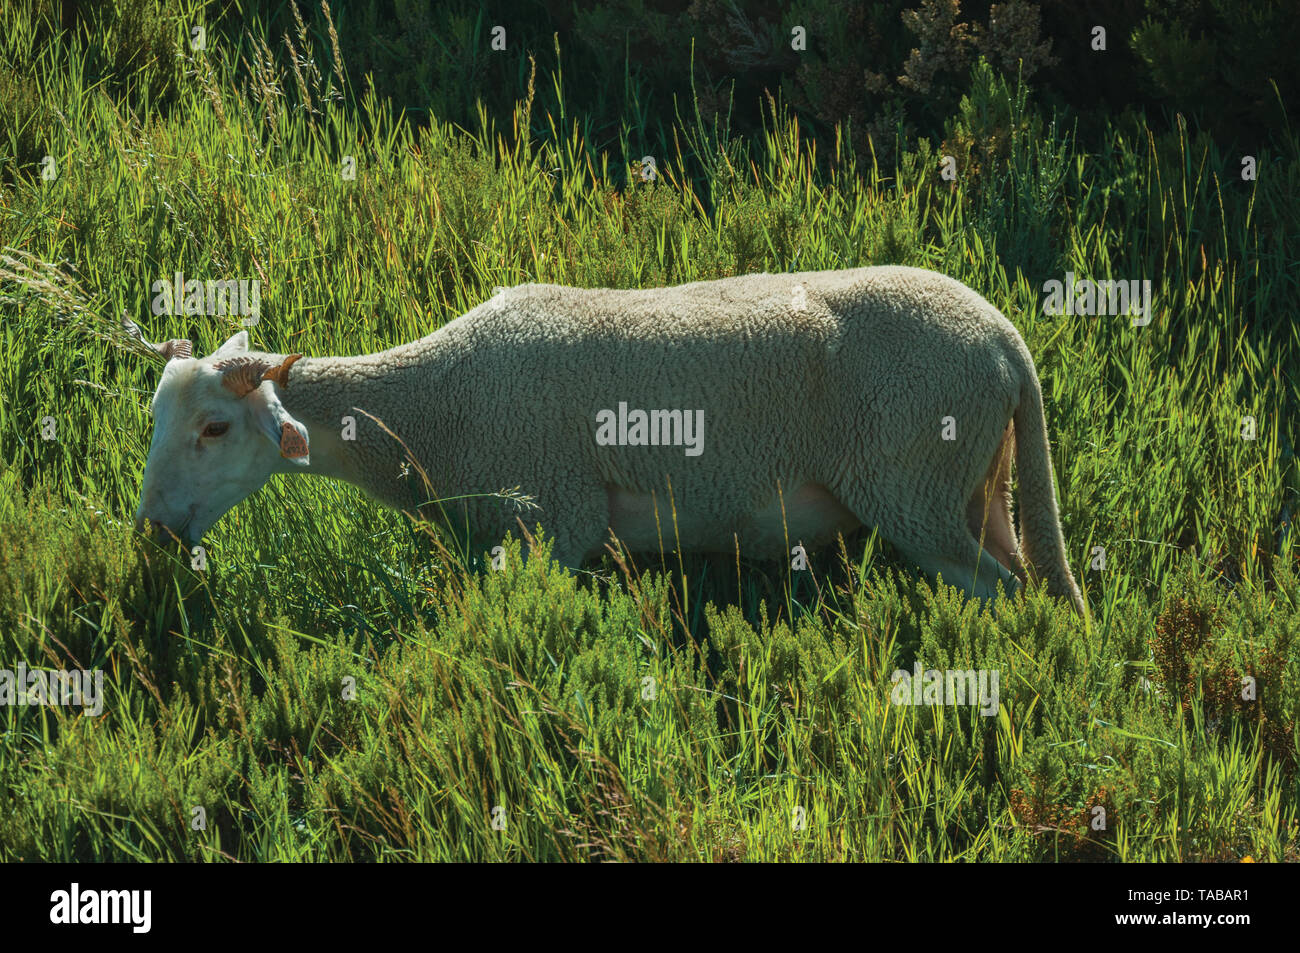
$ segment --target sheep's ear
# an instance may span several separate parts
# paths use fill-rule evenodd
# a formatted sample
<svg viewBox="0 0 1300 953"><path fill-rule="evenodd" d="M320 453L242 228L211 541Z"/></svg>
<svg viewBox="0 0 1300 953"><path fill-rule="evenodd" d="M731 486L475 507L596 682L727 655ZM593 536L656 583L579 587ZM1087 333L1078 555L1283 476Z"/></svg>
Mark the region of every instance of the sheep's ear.
<svg viewBox="0 0 1300 953"><path fill-rule="evenodd" d="M168 361L178 358L187 359L192 357L192 343L186 339L173 339L153 346Z"/></svg>
<svg viewBox="0 0 1300 953"><path fill-rule="evenodd" d="M122 328L132 337L151 348L163 357L164 361L169 361L175 358L187 359L192 357L192 343L186 339L173 339L160 343L151 343L145 340L139 327L123 313L121 320Z"/></svg>
<svg viewBox="0 0 1300 953"><path fill-rule="evenodd" d="M250 346L249 336L247 330L241 330L233 335L213 353L212 357L223 358L230 357L247 352Z"/></svg>
<svg viewBox="0 0 1300 953"><path fill-rule="evenodd" d="M282 457L299 466L306 466L310 464L308 431L304 425L289 414L276 395L273 388L264 384L247 396L257 426L270 441L277 446Z"/></svg>

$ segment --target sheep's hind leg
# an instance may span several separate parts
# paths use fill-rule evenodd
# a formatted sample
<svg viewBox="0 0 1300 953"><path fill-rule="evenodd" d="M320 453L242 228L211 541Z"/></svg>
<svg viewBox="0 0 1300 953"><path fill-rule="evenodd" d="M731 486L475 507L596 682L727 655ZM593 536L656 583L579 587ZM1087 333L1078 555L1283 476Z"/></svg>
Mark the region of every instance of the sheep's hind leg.
<svg viewBox="0 0 1300 953"><path fill-rule="evenodd" d="M1022 584L1026 578L1011 518L1010 468L1014 452L1014 438L1009 424L982 485L975 491L967 505L967 524L971 534L1003 566L1012 571Z"/></svg>
<svg viewBox="0 0 1300 953"><path fill-rule="evenodd" d="M937 526L921 512L908 518L878 518L869 512L860 517L865 524L877 526L881 534L908 560L916 565L932 579L942 576L944 583L958 587L973 598L992 599L996 594L996 583L1001 578L1006 594L1014 593L1021 585L1020 580L989 551L972 538L963 518L946 527Z"/></svg>
<svg viewBox="0 0 1300 953"><path fill-rule="evenodd" d="M932 578L937 580L941 576L945 584L957 586L971 597L991 601L997 594L997 581L1001 580L1006 594L1011 595L1021 587L1021 581L987 549L982 548L978 542L965 533L964 528L960 539L953 540L941 550L916 551L900 546L904 553Z"/></svg>

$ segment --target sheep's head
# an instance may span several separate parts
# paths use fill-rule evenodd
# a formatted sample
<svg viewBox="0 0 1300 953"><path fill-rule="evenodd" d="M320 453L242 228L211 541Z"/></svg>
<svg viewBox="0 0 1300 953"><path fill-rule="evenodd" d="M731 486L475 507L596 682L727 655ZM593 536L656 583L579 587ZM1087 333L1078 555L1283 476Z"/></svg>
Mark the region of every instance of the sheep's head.
<svg viewBox="0 0 1300 953"><path fill-rule="evenodd" d="M288 370L301 354L281 359L250 351L247 331L240 331L224 343L216 352L200 360L190 356L189 341L172 341L152 346L167 362L151 405L155 424L134 525L141 531L148 520L159 538L174 536L187 545L194 545L215 522L231 508L261 487L272 473L309 465L308 431L285 410L276 391L288 387ZM128 331L142 340L138 330L128 324Z"/></svg>

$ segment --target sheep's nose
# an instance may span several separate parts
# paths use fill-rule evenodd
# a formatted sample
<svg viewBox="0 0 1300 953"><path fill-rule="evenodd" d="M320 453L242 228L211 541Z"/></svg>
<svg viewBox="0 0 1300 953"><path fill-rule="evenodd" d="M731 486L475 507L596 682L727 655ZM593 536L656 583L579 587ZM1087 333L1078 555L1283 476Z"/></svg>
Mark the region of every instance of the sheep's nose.
<svg viewBox="0 0 1300 953"><path fill-rule="evenodd" d="M174 542L174 535L162 521L141 516L136 519L135 527L137 532L147 536L157 545L164 548Z"/></svg>
<svg viewBox="0 0 1300 953"><path fill-rule="evenodd" d="M150 537L156 542L167 536L166 527L160 520L149 518L140 513L135 518L135 528L136 532Z"/></svg>

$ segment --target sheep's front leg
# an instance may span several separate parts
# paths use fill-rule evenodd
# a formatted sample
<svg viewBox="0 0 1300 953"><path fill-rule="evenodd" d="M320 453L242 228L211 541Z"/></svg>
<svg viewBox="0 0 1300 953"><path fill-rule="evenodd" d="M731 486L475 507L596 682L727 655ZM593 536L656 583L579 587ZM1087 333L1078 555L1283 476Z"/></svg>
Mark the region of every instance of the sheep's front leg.
<svg viewBox="0 0 1300 953"><path fill-rule="evenodd" d="M538 500L541 510L523 518L530 531L539 523L553 540L552 560L570 570L578 570L586 558L597 551L608 532L609 518L608 495L603 485L593 480L577 482L569 480L555 482L539 481L540 485L554 487L543 495L539 494Z"/></svg>

